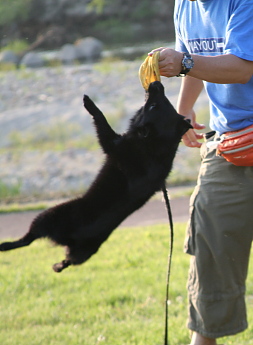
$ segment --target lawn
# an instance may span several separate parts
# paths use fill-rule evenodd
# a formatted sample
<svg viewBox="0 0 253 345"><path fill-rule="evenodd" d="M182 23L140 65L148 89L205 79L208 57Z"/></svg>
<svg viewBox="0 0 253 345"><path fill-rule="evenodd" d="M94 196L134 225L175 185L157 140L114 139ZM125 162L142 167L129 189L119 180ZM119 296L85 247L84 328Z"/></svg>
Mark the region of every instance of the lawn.
<svg viewBox="0 0 253 345"><path fill-rule="evenodd" d="M78 267L71 267L59 274L53 272L50 265L63 259L63 249L43 240L33 243L30 247L0 254L0 345L119 345L162 345L164 333L164 308L169 240L169 230L167 225L123 229L117 230L90 261ZM186 281L187 277L189 257L182 252L184 238L185 224L175 224L175 238L170 289L169 322L169 336L170 344L189 344L189 336L186 328L187 308ZM253 272L251 263L249 272L247 297L249 326L247 331L235 337L221 339L220 343L233 344L253 344Z"/></svg>

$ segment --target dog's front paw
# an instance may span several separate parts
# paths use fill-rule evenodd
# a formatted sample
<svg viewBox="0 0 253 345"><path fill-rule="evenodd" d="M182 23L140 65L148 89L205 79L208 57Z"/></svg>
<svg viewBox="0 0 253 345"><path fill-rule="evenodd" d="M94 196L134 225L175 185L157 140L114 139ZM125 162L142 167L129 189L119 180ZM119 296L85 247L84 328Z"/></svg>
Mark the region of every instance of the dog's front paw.
<svg viewBox="0 0 253 345"><path fill-rule="evenodd" d="M94 103L89 97L90 96L84 95L83 98L83 102L84 106L89 113L93 116L99 115L101 113L100 111Z"/></svg>
<svg viewBox="0 0 253 345"><path fill-rule="evenodd" d="M92 100L88 97L90 96L84 95L83 100L84 107L85 107L88 112L92 115L93 115L96 109L96 107Z"/></svg>
<svg viewBox="0 0 253 345"><path fill-rule="evenodd" d="M84 94L83 99L84 106L86 107L86 104L90 101L91 101L88 95Z"/></svg>

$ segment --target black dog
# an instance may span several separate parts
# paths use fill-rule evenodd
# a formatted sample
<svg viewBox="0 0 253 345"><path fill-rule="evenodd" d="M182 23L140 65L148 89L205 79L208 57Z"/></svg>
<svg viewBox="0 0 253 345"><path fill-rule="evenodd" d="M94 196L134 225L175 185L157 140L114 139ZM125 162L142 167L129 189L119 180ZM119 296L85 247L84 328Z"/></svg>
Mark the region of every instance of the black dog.
<svg viewBox="0 0 253 345"><path fill-rule="evenodd" d="M93 117L99 141L106 156L105 162L97 177L85 195L79 198L51 208L43 212L34 219L27 234L22 238L14 242L5 242L0 245L0 251L5 251L29 245L36 239L46 237L67 248L66 259L54 265L53 269L57 272L61 272L66 267L83 263L95 253L112 232L126 217L145 204L154 193L160 190L172 167L172 163L182 136L191 126L182 116L177 113L164 94L164 88L160 82L153 82L149 87L147 100L145 104L132 119L128 131L122 135L115 133L106 120L103 114L89 98L88 96L84 96L84 106Z"/></svg>

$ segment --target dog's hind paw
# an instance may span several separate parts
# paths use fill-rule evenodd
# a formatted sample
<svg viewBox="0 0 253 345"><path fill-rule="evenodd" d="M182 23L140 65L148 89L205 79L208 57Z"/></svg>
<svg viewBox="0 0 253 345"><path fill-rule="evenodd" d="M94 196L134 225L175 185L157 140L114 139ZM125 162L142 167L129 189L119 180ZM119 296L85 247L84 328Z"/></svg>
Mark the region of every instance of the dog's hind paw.
<svg viewBox="0 0 253 345"><path fill-rule="evenodd" d="M61 272L63 268L62 269L62 264L61 263L57 263L52 266L52 267L55 272L60 273Z"/></svg>
<svg viewBox="0 0 253 345"><path fill-rule="evenodd" d="M54 264L52 267L54 271L58 273L63 272L61 271L71 265L71 262L68 260L63 260L62 262Z"/></svg>

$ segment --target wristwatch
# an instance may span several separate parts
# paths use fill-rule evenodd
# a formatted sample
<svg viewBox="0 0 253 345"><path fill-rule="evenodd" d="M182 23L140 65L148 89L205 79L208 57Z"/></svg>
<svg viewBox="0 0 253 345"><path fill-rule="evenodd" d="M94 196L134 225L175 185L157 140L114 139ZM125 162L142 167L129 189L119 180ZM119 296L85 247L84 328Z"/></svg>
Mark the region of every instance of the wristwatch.
<svg viewBox="0 0 253 345"><path fill-rule="evenodd" d="M185 77L187 73L191 70L192 67L193 69L194 63L193 59L189 53L185 53L183 54L182 65L182 70L180 72L177 76Z"/></svg>

